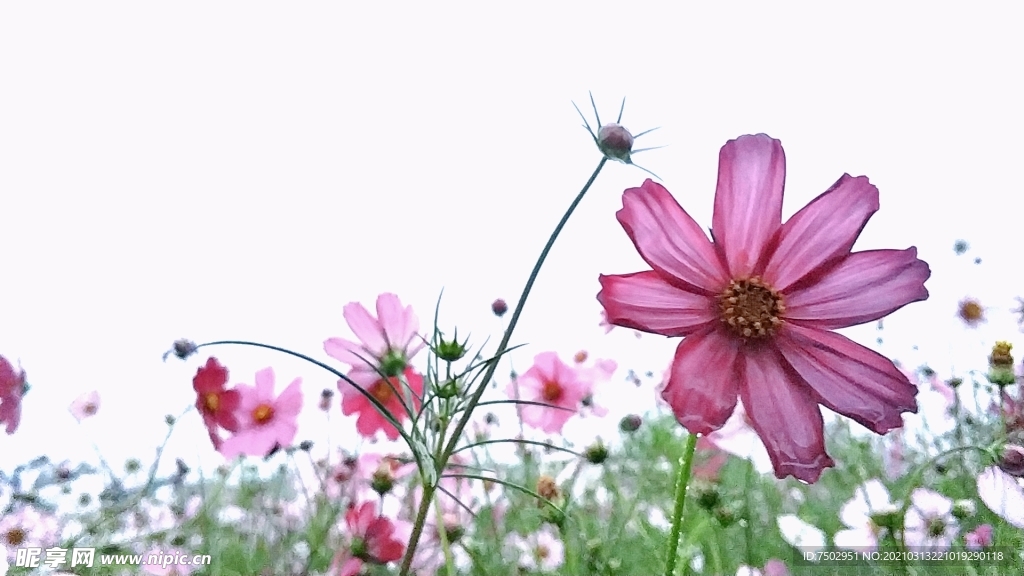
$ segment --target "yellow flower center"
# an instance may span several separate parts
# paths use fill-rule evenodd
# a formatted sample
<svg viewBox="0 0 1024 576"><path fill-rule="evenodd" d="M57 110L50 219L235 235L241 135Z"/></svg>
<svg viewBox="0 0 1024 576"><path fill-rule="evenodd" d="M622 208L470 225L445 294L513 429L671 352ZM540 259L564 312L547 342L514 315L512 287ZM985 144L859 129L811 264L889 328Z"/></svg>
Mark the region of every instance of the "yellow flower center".
<svg viewBox="0 0 1024 576"><path fill-rule="evenodd" d="M253 410L252 416L255 423L261 425L266 423L272 419L274 414L274 410L272 406L265 404L261 404Z"/></svg>
<svg viewBox="0 0 1024 576"><path fill-rule="evenodd" d="M781 317L786 311L782 296L758 277L753 277L748 279L731 281L729 285L718 297L719 308L723 322L738 336L743 339L765 339L771 337L783 321Z"/></svg>
<svg viewBox="0 0 1024 576"><path fill-rule="evenodd" d="M204 399L204 403L207 409L212 412L216 412L219 407L219 395L216 393L207 393Z"/></svg>

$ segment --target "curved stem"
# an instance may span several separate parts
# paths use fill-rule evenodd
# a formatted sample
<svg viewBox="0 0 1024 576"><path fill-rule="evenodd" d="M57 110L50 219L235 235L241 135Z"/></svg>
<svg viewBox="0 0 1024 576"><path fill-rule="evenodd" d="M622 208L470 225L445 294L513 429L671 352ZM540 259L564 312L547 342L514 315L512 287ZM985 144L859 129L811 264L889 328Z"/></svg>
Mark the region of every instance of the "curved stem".
<svg viewBox="0 0 1024 576"><path fill-rule="evenodd" d="M668 546L665 575L670 576L674 574L677 558L679 541L681 530L687 489L690 478L696 445L698 438L696 434L689 434L683 456L680 462L679 474L677 478L675 504L673 515L671 531Z"/></svg>
<svg viewBox="0 0 1024 576"><path fill-rule="evenodd" d="M594 182L607 161L607 157L602 157L597 167L573 201L555 228L541 252L528 279L496 352L475 392L466 405L464 413L457 423L437 465L439 475L454 450L474 410L495 373L500 359L508 347L511 337L521 315L526 301L539 274L540 270L555 242L568 220ZM408 546L399 572L400 576L408 576L413 556L424 526L425 519L430 507L429 502L435 491L435 486L429 485L423 487L422 501L414 523Z"/></svg>

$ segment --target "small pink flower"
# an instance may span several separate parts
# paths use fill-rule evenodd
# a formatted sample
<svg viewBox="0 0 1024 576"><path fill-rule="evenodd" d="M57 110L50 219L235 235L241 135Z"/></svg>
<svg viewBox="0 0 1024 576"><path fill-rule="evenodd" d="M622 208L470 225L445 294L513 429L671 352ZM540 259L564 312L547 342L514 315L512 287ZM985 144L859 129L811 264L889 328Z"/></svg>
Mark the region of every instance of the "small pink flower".
<svg viewBox="0 0 1024 576"><path fill-rule="evenodd" d="M878 189L865 178L846 175L787 221L781 222L786 159L780 142L762 134L732 139L721 149L711 240L664 187L649 179L640 187L626 190L617 218L651 269L626 275L601 275L599 299L611 324L683 339L676 350L671 378L662 392L680 424L695 434L708 434L724 425L741 398L753 425L768 450L776 475L813 482L834 462L825 451L821 405L848 417L881 435L903 424L901 413L916 411L915 388L890 360L832 331L876 320L929 295L923 284L931 274L927 264L917 258L917 249L850 252L869 217L879 209Z"/></svg>
<svg viewBox="0 0 1024 576"><path fill-rule="evenodd" d="M235 414L239 424L239 430L231 437L224 441L219 450L225 458L231 459L239 455L265 456L277 446L285 447L291 444L297 432L297 418L302 406L301 378L296 378L278 397L274 397L275 376L272 368L268 368L256 372L255 387L240 383L235 387L239 394L239 405Z"/></svg>
<svg viewBox="0 0 1024 576"><path fill-rule="evenodd" d="M401 559L405 551L405 544L397 536L395 523L383 516L378 515L373 502L365 502L357 506L351 506L344 517L351 539L348 547L339 551L332 561L331 574L341 574L349 576L359 573L363 563L384 564Z"/></svg>
<svg viewBox="0 0 1024 576"><path fill-rule="evenodd" d="M545 525L539 531L529 536L524 537L517 533L512 533L507 537L506 544L512 560L516 561L518 565L528 570L536 570L542 572L550 572L558 570L563 564L565 559L564 545L549 525Z"/></svg>
<svg viewBox="0 0 1024 576"><path fill-rule="evenodd" d="M592 365L587 366L587 356L585 352L580 352L574 358L576 366L586 381L590 383L590 390L584 397L579 408L580 416L591 414L600 418L604 417L608 414L608 410L603 399L603 395L598 388L598 384L605 383L612 378L618 366L614 360L606 359L596 359Z"/></svg>
<svg viewBox="0 0 1024 576"><path fill-rule="evenodd" d="M993 542L993 527L988 524L983 524L978 526L972 531L965 533L964 540L965 547L969 550L979 550L992 546Z"/></svg>
<svg viewBox="0 0 1024 576"><path fill-rule="evenodd" d="M576 413L581 403L593 387L585 374L561 361L556 352L544 352L535 356L533 366L515 380L508 384L506 391L510 398L516 399L516 390L518 386L519 400L537 402L546 405L526 404L520 405L520 412L524 423L550 434L560 433L568 419Z"/></svg>
<svg viewBox="0 0 1024 576"><path fill-rule="evenodd" d="M950 548L953 540L959 532L959 527L952 513L953 509L953 501L934 491L926 488L916 488L911 495L911 506L907 511L904 521L904 537L907 545L917 550L946 550Z"/></svg>
<svg viewBox="0 0 1024 576"><path fill-rule="evenodd" d="M40 547L45 549L57 543L59 535L59 528L57 518L50 514L40 511L34 507L25 505L18 507L0 518L0 550L6 548L8 562L15 563L18 548Z"/></svg>
<svg viewBox="0 0 1024 576"><path fill-rule="evenodd" d="M0 355L0 424L6 423L6 431L8 435L14 434L20 423L22 398L24 393L26 377L24 370L15 370L12 364L4 357Z"/></svg>
<svg viewBox="0 0 1024 576"><path fill-rule="evenodd" d="M195 406L201 415L215 449L219 449L222 443L220 428L230 432L237 432L239 425L236 415L240 400L239 393L236 389L226 389L228 378L228 371L216 358L210 357L206 364L198 369L193 379L193 387L196 394Z"/></svg>
<svg viewBox="0 0 1024 576"><path fill-rule="evenodd" d="M423 392L423 378L408 363L424 347L425 342L418 334L419 322L411 307L403 307L397 296L388 292L378 295L376 305L377 317L372 316L361 303L353 302L344 306L344 318L360 342L355 342L340 338L329 338L323 343L326 353L336 359L351 366L348 377L384 406L392 417L400 423L408 418L406 406L411 402L414 409L418 409ZM383 431L389 440L397 440L400 434L398 429L388 421L362 392L346 380L339 380L338 387L342 397L342 410L345 415L358 414L356 426L359 433L371 439L378 431ZM408 390L402 382L403 376Z"/></svg>
<svg viewBox="0 0 1024 576"><path fill-rule="evenodd" d="M69 410L79 423L85 419L95 415L98 411L100 404L100 398L97 391L93 391L84 393L76 398L69 407Z"/></svg>

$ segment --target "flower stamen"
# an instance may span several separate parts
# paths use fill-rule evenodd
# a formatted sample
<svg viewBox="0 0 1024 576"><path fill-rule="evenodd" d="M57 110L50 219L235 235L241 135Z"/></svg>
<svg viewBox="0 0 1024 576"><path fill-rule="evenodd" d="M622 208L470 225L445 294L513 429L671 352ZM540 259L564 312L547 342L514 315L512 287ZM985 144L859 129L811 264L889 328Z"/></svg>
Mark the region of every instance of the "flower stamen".
<svg viewBox="0 0 1024 576"><path fill-rule="evenodd" d="M729 285L718 298L719 309L724 323L738 336L743 339L765 339L771 337L779 326L783 323L782 316L785 311L785 306L781 295L757 276L748 279L732 280Z"/></svg>

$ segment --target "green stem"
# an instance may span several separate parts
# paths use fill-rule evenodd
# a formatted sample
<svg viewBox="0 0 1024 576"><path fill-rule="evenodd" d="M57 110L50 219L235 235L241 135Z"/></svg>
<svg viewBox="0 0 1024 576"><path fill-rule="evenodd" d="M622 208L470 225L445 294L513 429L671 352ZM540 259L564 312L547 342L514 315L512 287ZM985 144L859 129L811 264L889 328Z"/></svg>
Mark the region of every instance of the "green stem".
<svg viewBox="0 0 1024 576"><path fill-rule="evenodd" d="M493 359L490 363L477 389L466 405L463 415L459 420L440 458L436 463L439 477L460 438L474 410L491 380L503 355L506 351L527 299L539 274L540 270L556 240L570 217L594 182L608 159L603 156L595 170L571 204L555 228L541 252L528 279ZM436 489L434 485L423 486L423 495L404 558L399 572L400 576L408 576L415 551L424 527L425 519L430 507L429 503Z"/></svg>
<svg viewBox="0 0 1024 576"><path fill-rule="evenodd" d="M696 445L698 438L696 434L689 434L683 456L680 461L679 474L677 478L675 505L668 547L665 576L673 576L677 560L679 540L681 531L686 494L690 478Z"/></svg>

